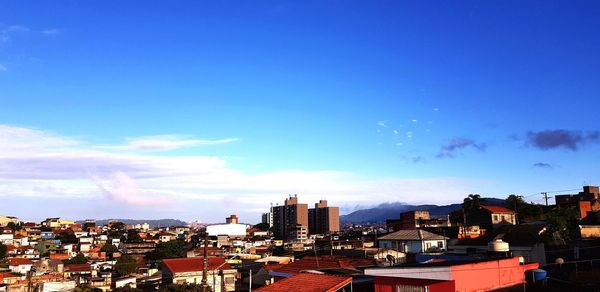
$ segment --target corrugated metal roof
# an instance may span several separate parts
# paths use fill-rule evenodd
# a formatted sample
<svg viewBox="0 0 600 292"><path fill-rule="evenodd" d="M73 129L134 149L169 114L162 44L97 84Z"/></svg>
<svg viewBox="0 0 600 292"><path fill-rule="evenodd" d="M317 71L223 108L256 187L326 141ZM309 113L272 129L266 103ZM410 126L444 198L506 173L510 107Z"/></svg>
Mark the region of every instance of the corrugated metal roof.
<svg viewBox="0 0 600 292"><path fill-rule="evenodd" d="M423 230L417 229L415 230L400 230L383 236L378 238L378 240L399 240L412 241L433 240L440 240L447 239L447 237Z"/></svg>

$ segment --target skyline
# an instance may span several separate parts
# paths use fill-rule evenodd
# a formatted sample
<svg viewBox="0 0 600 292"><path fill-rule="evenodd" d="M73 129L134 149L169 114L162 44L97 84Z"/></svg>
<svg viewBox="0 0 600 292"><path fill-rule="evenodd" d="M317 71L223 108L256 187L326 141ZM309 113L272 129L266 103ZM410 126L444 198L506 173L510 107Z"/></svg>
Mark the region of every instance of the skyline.
<svg viewBox="0 0 600 292"><path fill-rule="evenodd" d="M301 202L311 204L325 198L344 215L359 208L390 202L449 204L459 202L470 193L502 198L514 193L529 196L528 200L542 203L540 192L573 189L600 184L599 175L592 169L599 161L600 130L595 119L600 85L598 14L600 3L578 1L481 3L465 0L450 4L378 1L374 4L354 1L264 2L245 3L225 1L211 3L181 2L179 6L156 2L101 3L10 1L0 4L0 195L3 201L0 213L36 220L58 215L76 219L122 217L146 219L169 218L209 222L222 221L223 214L238 214L243 222L257 222L272 202L281 204L288 194L298 194Z"/></svg>

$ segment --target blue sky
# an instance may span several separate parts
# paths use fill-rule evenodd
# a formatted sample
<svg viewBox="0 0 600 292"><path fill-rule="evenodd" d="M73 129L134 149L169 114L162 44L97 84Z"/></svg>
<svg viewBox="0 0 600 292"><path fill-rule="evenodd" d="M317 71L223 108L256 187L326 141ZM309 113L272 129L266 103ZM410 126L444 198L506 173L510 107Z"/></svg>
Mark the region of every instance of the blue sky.
<svg viewBox="0 0 600 292"><path fill-rule="evenodd" d="M84 217L180 218L187 220L218 221L232 212L253 223L271 202L282 202L288 193L298 193L302 202L311 204L323 197L342 208L342 213L385 202L442 203L458 202L471 192L502 198L512 193L530 195L544 191L580 188L584 184L600 184L592 166L597 164L600 138L595 109L599 106L600 3L592 1L274 1L180 1L176 3L153 1L65 1L61 2L3 1L0 5L0 194L4 198L0 213L38 220L47 216ZM538 194L526 199L541 202Z"/></svg>

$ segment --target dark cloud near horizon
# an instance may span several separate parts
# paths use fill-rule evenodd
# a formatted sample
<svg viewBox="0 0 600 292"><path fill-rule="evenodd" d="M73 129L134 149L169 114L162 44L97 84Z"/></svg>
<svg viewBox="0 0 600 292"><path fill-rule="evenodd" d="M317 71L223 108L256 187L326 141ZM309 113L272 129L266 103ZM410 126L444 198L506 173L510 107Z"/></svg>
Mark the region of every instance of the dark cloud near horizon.
<svg viewBox="0 0 600 292"><path fill-rule="evenodd" d="M563 148L573 151L577 151L584 143L598 142L600 139L600 132L596 131L585 133L579 131L560 129L554 130L546 130L537 132L529 131L526 137L526 144L542 150L547 150Z"/></svg>
<svg viewBox="0 0 600 292"><path fill-rule="evenodd" d="M533 166L537 168L544 168L549 169L553 168L553 165L552 165L548 163L540 162L536 162L538 163L534 163Z"/></svg>
<svg viewBox="0 0 600 292"><path fill-rule="evenodd" d="M436 157L438 158L442 158L446 157L451 158L455 158L456 152L466 148L473 148L479 151L484 151L488 148L486 143L476 143L474 140L466 138L457 137L451 140L446 144L442 146L440 151Z"/></svg>

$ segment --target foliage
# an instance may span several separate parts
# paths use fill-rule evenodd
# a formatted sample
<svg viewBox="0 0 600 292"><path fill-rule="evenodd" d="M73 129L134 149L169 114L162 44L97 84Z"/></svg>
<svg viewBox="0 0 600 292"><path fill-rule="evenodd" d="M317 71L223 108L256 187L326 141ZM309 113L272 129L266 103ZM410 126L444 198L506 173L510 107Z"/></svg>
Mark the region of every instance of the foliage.
<svg viewBox="0 0 600 292"><path fill-rule="evenodd" d="M115 238L124 239L125 229L125 224L121 222L115 222L110 224L110 227L108 231L108 237L111 238Z"/></svg>
<svg viewBox="0 0 600 292"><path fill-rule="evenodd" d="M113 255L114 253L119 251L117 247L115 245L106 243L108 244L104 244L100 250L100 251L105 252L111 261L113 259Z"/></svg>
<svg viewBox="0 0 600 292"><path fill-rule="evenodd" d="M173 241L163 242L157 244L155 251L150 254L149 257L151 259L158 260L168 258L181 258L186 257L187 251L185 244L183 240L171 240Z"/></svg>
<svg viewBox="0 0 600 292"><path fill-rule="evenodd" d="M129 255L125 255L120 257L119 257L115 265L115 269L117 273L121 276L125 276L136 272L136 259Z"/></svg>
<svg viewBox="0 0 600 292"><path fill-rule="evenodd" d="M0 260L5 258L7 256L8 248L7 246L0 242Z"/></svg>
<svg viewBox="0 0 600 292"><path fill-rule="evenodd" d="M83 264L87 263L87 259L82 253L78 253L75 257L72 258L67 260L63 260L63 262L65 265L74 264Z"/></svg>
<svg viewBox="0 0 600 292"><path fill-rule="evenodd" d="M270 227L268 223L260 223L255 225L254 226L254 227L260 229L261 231L265 231L269 230Z"/></svg>
<svg viewBox="0 0 600 292"><path fill-rule="evenodd" d="M77 243L78 241L78 240L75 235L72 231L64 231L54 238L60 240L62 244L71 243Z"/></svg>
<svg viewBox="0 0 600 292"><path fill-rule="evenodd" d="M471 210L476 209L480 207L481 203L485 203L483 202L487 201L478 194L469 194L463 201L463 209L467 211Z"/></svg>
<svg viewBox="0 0 600 292"><path fill-rule="evenodd" d="M159 289L159 292L194 292L203 291L201 285L197 284L170 284ZM210 287L205 291L211 291Z"/></svg>
<svg viewBox="0 0 600 292"><path fill-rule="evenodd" d="M142 239L137 231L133 229L127 231L127 237L126 242L131 243L139 243L143 242L143 239Z"/></svg>
<svg viewBox="0 0 600 292"><path fill-rule="evenodd" d="M517 213L518 222L523 222L529 220L537 220L541 219L542 211L542 207L538 205L528 203L524 201L522 196L517 195L513 194L507 197L505 201L505 207L514 211Z"/></svg>
<svg viewBox="0 0 600 292"><path fill-rule="evenodd" d="M13 231L11 232L14 232L22 229L22 223L19 223L15 224L14 222L10 222L5 226L8 227Z"/></svg>
<svg viewBox="0 0 600 292"><path fill-rule="evenodd" d="M561 209L556 209L546 215L546 229L545 233L547 237L552 238L560 237L561 240L567 241L576 237L577 235L577 229L579 217L577 210L570 208L559 208Z"/></svg>

